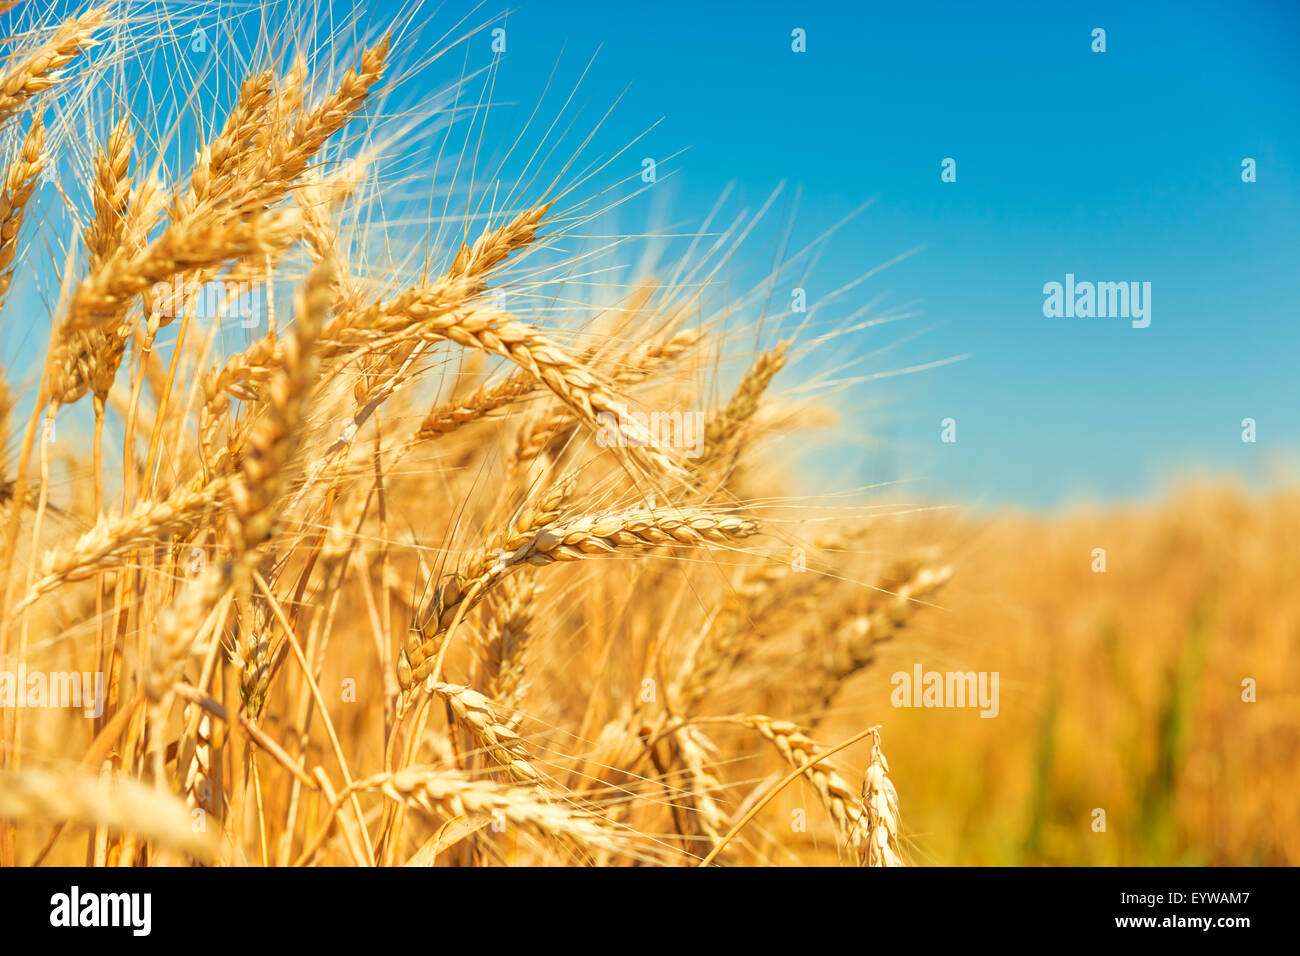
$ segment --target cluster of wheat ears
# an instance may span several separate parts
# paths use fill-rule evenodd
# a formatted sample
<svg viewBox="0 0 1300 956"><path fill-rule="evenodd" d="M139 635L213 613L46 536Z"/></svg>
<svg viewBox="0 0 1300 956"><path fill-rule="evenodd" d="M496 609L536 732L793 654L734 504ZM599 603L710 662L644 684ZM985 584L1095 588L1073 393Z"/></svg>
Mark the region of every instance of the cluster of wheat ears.
<svg viewBox="0 0 1300 956"><path fill-rule="evenodd" d="M770 384L810 346L728 324L745 302L705 309L709 255L679 266L669 280L631 283L605 304L557 300L544 317L509 308L515 293L544 294L549 274L529 257L589 219L557 185L510 207L502 183L473 184L486 213L462 218L463 237L429 226L421 263L373 262L376 137L366 136L382 92L400 88L398 34L359 44L332 77L315 77L306 57L282 53L252 67L179 171L176 147L140 133L129 110L91 109L109 97L68 92L131 83L126 24L108 7L8 32L0 84L0 296L43 256L57 273L57 296L9 298L2 322L24 330L33 378L2 383L0 671L26 676L19 698L40 673L103 675L98 712L7 703L0 711L0 863L358 865L794 863L814 844L852 865L901 865L908 854L878 724L842 739L816 740L837 693L943 584L948 570L932 553L878 555L860 547L872 524L859 513L794 505L756 455L781 433L805 434L815 414L774 398ZM632 433L598 443L599 430L627 409L706 410L700 455ZM216 282L264 294L256 332L231 346L237 322L202 313L192 294ZM58 202L75 226L59 238L41 211ZM82 150L84 161L58 164L58 148Z"/></svg>

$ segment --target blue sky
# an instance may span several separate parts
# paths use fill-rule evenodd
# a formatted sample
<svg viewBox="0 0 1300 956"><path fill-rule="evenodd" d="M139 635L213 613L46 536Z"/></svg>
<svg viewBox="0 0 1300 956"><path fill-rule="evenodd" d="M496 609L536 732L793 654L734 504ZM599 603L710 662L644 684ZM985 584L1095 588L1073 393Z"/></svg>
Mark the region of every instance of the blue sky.
<svg viewBox="0 0 1300 956"><path fill-rule="evenodd" d="M924 497L994 506L1049 507L1079 498L1126 499L1147 495L1179 471L1206 469L1257 478L1296 445L1298 417L1296 297L1300 220L1300 16L1295 5L1262 3L1024 4L524 3L507 15L507 53L496 84L497 124L530 111L557 58L568 81L600 50L580 91L597 109L632 84L600 136L611 151L663 118L628 160L686 149L663 185L674 222L699 222L730 182L738 201L757 206L783 180L801 189L794 244L814 238L867 199L875 203L835 236L807 285L811 299L902 253L924 247L859 287L860 301L885 293L885 305L913 305L917 316L836 345L837 352L896 347L863 363L873 372L969 353L970 359L931 371L856 388L844 424L861 438L844 453L863 479L903 477ZM1150 281L1152 325L1135 330L1123 319L1045 319L1042 286L1067 274L1094 281ZM646 195L621 209L622 225L633 232L641 209L649 220L655 200ZM940 443L940 420L957 421L957 443ZM1258 442L1241 442L1241 419L1257 420ZM941 160L957 160L957 182L940 182ZM1241 182L1242 158L1257 160L1257 182ZM806 30L807 52L790 51L794 27ZM1090 50L1096 27L1106 29L1106 53Z"/></svg>

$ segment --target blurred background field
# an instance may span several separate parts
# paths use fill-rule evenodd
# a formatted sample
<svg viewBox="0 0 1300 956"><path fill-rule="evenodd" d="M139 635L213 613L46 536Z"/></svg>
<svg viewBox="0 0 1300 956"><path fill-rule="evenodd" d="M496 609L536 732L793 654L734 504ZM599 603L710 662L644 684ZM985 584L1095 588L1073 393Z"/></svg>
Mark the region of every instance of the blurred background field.
<svg viewBox="0 0 1300 956"><path fill-rule="evenodd" d="M917 614L907 632L884 647L879 662L841 692L826 723L827 741L866 723L881 723L914 863L973 865L1295 865L1300 859L1300 599L1297 590L1300 491L1293 488L1255 497L1218 485L1183 488L1158 505L1081 510L1055 517L1003 514L976 523L960 517L934 518L929 533L952 548L955 576L936 602L946 610ZM890 675L920 662L927 670L1000 671L1000 714L983 720L976 710L896 709L889 706ZM1106 550L1106 573L1091 571L1095 547ZM1093 809L1106 812L1106 832L1093 832ZM1256 683L1256 702L1242 701L1246 678Z"/></svg>

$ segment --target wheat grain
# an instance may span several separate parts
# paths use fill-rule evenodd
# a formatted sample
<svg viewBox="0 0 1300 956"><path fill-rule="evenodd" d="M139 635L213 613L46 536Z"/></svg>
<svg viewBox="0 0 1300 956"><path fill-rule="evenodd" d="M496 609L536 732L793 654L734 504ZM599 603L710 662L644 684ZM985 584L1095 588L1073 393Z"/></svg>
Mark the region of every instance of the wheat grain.
<svg viewBox="0 0 1300 956"><path fill-rule="evenodd" d="M520 720L519 709L523 703L529 683L527 661L532 630L532 609L541 592L535 578L515 576L502 583L501 598L491 609L487 632L481 640L480 665L482 669L482 683L486 696L496 702L507 726L516 730Z"/></svg>
<svg viewBox="0 0 1300 956"><path fill-rule="evenodd" d="M898 800L880 744L880 733L873 733L870 760L862 785L862 802L865 809L865 835L862 848L863 863L868 866L904 866L898 851Z"/></svg>

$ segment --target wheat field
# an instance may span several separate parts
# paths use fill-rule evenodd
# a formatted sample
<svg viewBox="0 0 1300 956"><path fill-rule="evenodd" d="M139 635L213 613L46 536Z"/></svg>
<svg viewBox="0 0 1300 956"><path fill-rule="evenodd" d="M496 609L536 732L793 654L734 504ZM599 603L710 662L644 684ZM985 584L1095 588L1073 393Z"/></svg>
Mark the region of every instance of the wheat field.
<svg viewBox="0 0 1300 956"><path fill-rule="evenodd" d="M107 5L62 18L8 2L0 90L0 323L20 343L0 390L0 582L0 865L896 865L948 863L1295 862L1296 701L1279 705L1300 625L1285 558L1299 512L1293 495L1262 503L1226 492L1179 500L1163 513L1098 517L1101 527L1009 517L988 522L882 493L828 496L790 457L834 421L833 391L812 363L847 327L767 315L770 276L747 291L711 281L745 248L746 228L698 235L674 261L611 277L604 264L637 262L641 238L624 236L593 253L578 241L637 181L559 137L564 112L515 133L523 168L508 176L476 154L482 111L447 53L483 39L492 22L448 23L441 46L413 43L409 18L378 32L350 23L316 31L297 7L267 7L243 68L168 81L157 49L187 41L201 3L144 21ZM920 662L1002 674L999 718L891 707L890 675ZM433 165L402 164L404 141L448 112ZM414 76L447 70L456 105L406 94ZM1122 570L1124 549L1161 570L1155 583ZM1102 576L1088 572L1097 536L1117 563ZM1236 704L1244 677L1261 682L1254 710ZM540 156L571 150L554 179ZM1089 826L1094 807L1110 814L1104 834Z"/></svg>

